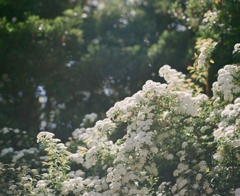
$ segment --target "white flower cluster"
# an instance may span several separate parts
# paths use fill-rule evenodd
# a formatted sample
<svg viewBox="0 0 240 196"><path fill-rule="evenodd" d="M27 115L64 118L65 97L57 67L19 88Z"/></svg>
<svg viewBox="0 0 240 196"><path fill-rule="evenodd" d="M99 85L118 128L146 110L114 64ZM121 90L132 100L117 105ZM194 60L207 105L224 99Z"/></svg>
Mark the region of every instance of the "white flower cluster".
<svg viewBox="0 0 240 196"><path fill-rule="evenodd" d="M0 128L0 133L6 134L12 132L16 134L20 132L20 130L18 129L16 129L5 127L1 129ZM26 131L23 131L23 134L26 134Z"/></svg>
<svg viewBox="0 0 240 196"><path fill-rule="evenodd" d="M206 170L208 170L207 162L205 161L205 157L203 148L201 143L197 143L197 141L192 140L194 141L187 142L183 142L182 145L182 150L181 150L176 154L179 159L179 163L177 167L173 173L173 175L176 179L176 183L173 185L171 191L173 195L178 194L183 196L186 195L195 195L195 193L198 193L199 195L204 194L210 194L214 191L213 190L210 186L210 184L206 176ZM197 154L201 158L197 160L195 155ZM189 130L192 128L190 127L187 129ZM189 176L191 176L191 180L190 181Z"/></svg>
<svg viewBox="0 0 240 196"><path fill-rule="evenodd" d="M35 148L31 148L27 149L24 149L20 151L14 151L14 155L12 159L13 164L14 163L17 162L20 158L24 157L25 154L34 154L39 152L39 149Z"/></svg>
<svg viewBox="0 0 240 196"><path fill-rule="evenodd" d="M234 192L235 196L240 196L240 188L237 188Z"/></svg>
<svg viewBox="0 0 240 196"><path fill-rule="evenodd" d="M154 194L159 196L166 195L219 195L224 188L227 196L230 189L221 186L227 184L231 186L232 181L221 177L229 175L230 167L226 170L226 163L222 164L221 160L231 160L233 155L234 163L240 164L240 133L240 111L239 68L235 65L228 65L219 71L218 81L214 85L214 96L211 100L205 95L194 96L188 91L179 91L178 83L185 84L185 76L166 65L158 72L167 80L168 85L151 81L147 81L143 88L132 96L116 103L107 113L107 118L97 121L93 127L87 128L80 127L74 131L68 145L73 152L67 152L64 144L56 144L59 140L53 138L54 134L46 132L39 132L37 141L45 144L49 155L46 161L49 165L50 170L40 176L32 191L37 195L52 194L55 187L60 195L82 195L86 196L95 195L137 195L142 196ZM71 171L66 175L68 161L74 164L75 171ZM95 120L96 115L87 115L86 122ZM0 152L4 155L12 150L6 148ZM235 195L239 194L239 189L235 189ZM206 52L203 47L200 52ZM229 153L230 147L231 149L234 154ZM230 88L231 96L227 93ZM240 173L236 170L237 178ZM208 154L217 150L215 154ZM230 191L234 192L234 186ZM56 180L58 184L54 184Z"/></svg>
<svg viewBox="0 0 240 196"><path fill-rule="evenodd" d="M84 140L84 138L83 134L85 134L86 130L85 128L79 128L75 129L72 133L72 135L73 139L77 140L81 141L79 140Z"/></svg>
<svg viewBox="0 0 240 196"><path fill-rule="evenodd" d="M217 19L218 13L216 11L212 11L210 10L204 14L204 18L202 22L205 23L209 23L207 24L211 23L210 24L212 23L215 24L217 23Z"/></svg>
<svg viewBox="0 0 240 196"><path fill-rule="evenodd" d="M83 119L81 124L80 125L80 126L84 126L85 124L89 122L90 123L94 123L96 120L98 116L96 113L89 113L91 114L86 114Z"/></svg>
<svg viewBox="0 0 240 196"><path fill-rule="evenodd" d="M240 93L240 87L239 80L235 79L238 77L239 77L240 71L240 67L236 65L226 65L226 66L218 71L218 77L217 82L214 82L213 85L213 98L217 98L223 96L223 99L226 101L232 101L236 94Z"/></svg>
<svg viewBox="0 0 240 196"><path fill-rule="evenodd" d="M238 43L234 45L233 55L234 54L240 52L240 43Z"/></svg>
<svg viewBox="0 0 240 196"><path fill-rule="evenodd" d="M109 191L107 191L108 187L108 185L105 178L100 179L98 176L84 178L84 174L80 176L76 175L71 179L67 181L64 181L61 188L61 195L67 195L71 192L75 195L80 195L89 196L93 195L96 196L106 196L110 195ZM96 190L94 191L88 191L90 192L84 191L90 189Z"/></svg>
<svg viewBox="0 0 240 196"><path fill-rule="evenodd" d="M14 152L14 149L11 147L7 148L5 148L1 150L1 155L0 153L1 156L5 156L6 154Z"/></svg>
<svg viewBox="0 0 240 196"><path fill-rule="evenodd" d="M240 147L240 136L239 138L240 130L240 98L235 99L235 100L233 104L228 104L221 113L221 120L219 124L218 123L218 128L214 131L214 135L216 142L217 140L220 144L220 145L216 154L214 154L214 158L218 161L222 161L224 152L223 150L224 146L231 146L232 149L236 149L236 148ZM240 160L240 154L236 153L234 155L235 158Z"/></svg>
<svg viewBox="0 0 240 196"><path fill-rule="evenodd" d="M200 110L199 106L200 102L205 101L207 97L202 95L193 98L190 93L170 90L167 85L154 82L149 79L143 87L143 89L132 96L127 98L122 101L116 103L107 113L107 118L101 121L97 121L94 127L86 129L82 128L75 130L73 134L73 138L86 144L86 148L81 148L75 153L69 154L70 159L82 165L85 169L90 170L97 166L102 168L93 176L85 178L82 176L64 182L61 193L66 194L78 191L78 194L86 195L91 193L92 190L94 194L100 193L103 195L113 195L117 194L130 195L145 195L150 194L149 176L153 176L154 180L158 174L158 169L155 160L166 159L164 153L160 152L161 147L167 138L174 135L182 132L176 133L175 129L169 130L168 123L176 123L177 119L181 119L184 116L197 116ZM124 133L124 137L116 142L109 141L109 137L125 123L127 123L126 127L120 131ZM99 178L101 170L107 170L106 176ZM174 155L170 153L166 156L167 160L172 160ZM164 122L158 121L159 115L164 118ZM91 185L85 183L91 179ZM103 187L105 181L108 185ZM140 186L140 184L145 184L145 186ZM187 146L184 142L183 147ZM152 123L157 122L157 125Z"/></svg>
<svg viewBox="0 0 240 196"><path fill-rule="evenodd" d="M179 103L180 103L178 107L176 107L176 112L182 114L187 114L192 116L196 116L198 114L200 107L199 108L199 103L203 101L205 101L209 98L207 96L203 94L199 95L196 97L192 97L190 93L182 92L177 92L177 93L179 97Z"/></svg>
<svg viewBox="0 0 240 196"><path fill-rule="evenodd" d="M169 88L175 90L182 90L186 85L185 86L186 79L186 75L173 69L168 65L164 65L164 66L160 68L159 72L159 76L164 78L167 83Z"/></svg>
<svg viewBox="0 0 240 196"><path fill-rule="evenodd" d="M88 91L80 91L79 94L81 94L83 96L82 100L84 101L88 101L91 95L92 94Z"/></svg>
<svg viewBox="0 0 240 196"><path fill-rule="evenodd" d="M40 132L37 136L37 140L38 144L40 142L44 142L42 141L53 139L54 135L53 133L42 131L44 132Z"/></svg>
<svg viewBox="0 0 240 196"><path fill-rule="evenodd" d="M51 196L55 196L55 194L54 189L49 188L48 185L51 182L48 180L38 180L36 184L36 187L31 191L31 195L34 196L46 196L44 195ZM24 189L29 189L27 188L31 187L31 185L32 181L31 183L32 178L28 175L24 177L22 177L22 181Z"/></svg>
<svg viewBox="0 0 240 196"><path fill-rule="evenodd" d="M217 42L205 42L200 48L200 54L198 58L198 66L203 67L205 65L206 61L207 57L208 59L209 57L210 56L213 49L216 46Z"/></svg>

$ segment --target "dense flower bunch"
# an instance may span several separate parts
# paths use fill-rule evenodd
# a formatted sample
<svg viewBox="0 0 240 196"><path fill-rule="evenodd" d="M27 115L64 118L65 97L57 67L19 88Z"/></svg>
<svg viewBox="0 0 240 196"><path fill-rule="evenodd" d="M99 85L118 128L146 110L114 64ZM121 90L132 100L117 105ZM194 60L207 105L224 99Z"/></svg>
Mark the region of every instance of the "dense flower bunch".
<svg viewBox="0 0 240 196"><path fill-rule="evenodd" d="M176 146L182 146L182 141L177 139L184 137L184 132L191 129L190 122L184 122L189 118L196 117L201 110L200 105L208 98L204 95L200 95L196 97L192 97L190 93L170 90L166 84L162 84L151 81L147 81L142 90L118 103L106 113L108 118L97 122L95 126L92 128L78 130L77 137L75 131L72 137L85 144L85 148L81 147L77 152L69 155L70 159L82 165L83 169L80 176L63 182L62 194L74 193L78 195L90 194L112 195L116 194L131 195L149 195L157 190L159 174L163 168L159 168L159 163L168 161L171 162L178 152ZM88 174L94 172L94 177ZM183 121L186 125L181 128ZM113 138L115 134L120 138Z"/></svg>
<svg viewBox="0 0 240 196"><path fill-rule="evenodd" d="M222 96L223 98L223 100L232 102L235 96L236 97L240 92L240 85L239 81L240 71L240 67L236 65L226 65L224 68L219 70L218 73L218 81L214 83L213 84L213 89L214 97L220 97L218 98L222 100Z"/></svg>
<svg viewBox="0 0 240 196"><path fill-rule="evenodd" d="M231 154L232 157L228 157L232 159L240 160L240 155L238 151L235 151L240 145L240 139L239 135L240 127L240 98L235 99L235 100L233 104L228 104L221 113L221 120L219 124L218 125L218 130L217 128L214 132L215 141L216 139L220 144L218 151L214 156L216 160L221 161L223 161L223 158L230 155L230 154L226 155L223 154L226 149L224 148L226 148L233 150L235 154Z"/></svg>
<svg viewBox="0 0 240 196"><path fill-rule="evenodd" d="M215 173L215 182L220 181L223 186L231 186L235 185L235 187L239 187L239 180L240 174L239 170L240 162L240 135L239 137L240 129L240 98L233 97L234 100L233 103L226 104L226 105L220 114L220 120L217 127L214 132L214 138L217 143L217 151L213 156L217 163L213 170ZM235 190L235 195L240 195L240 189ZM224 189L221 191L224 193Z"/></svg>
<svg viewBox="0 0 240 196"><path fill-rule="evenodd" d="M186 75L179 72L174 69L173 69L168 65L164 65L164 66L160 68L159 73L160 76L164 78L168 85L168 89L169 88L173 90L187 90L186 89L188 86L186 82ZM185 86L185 89L184 88Z"/></svg>
<svg viewBox="0 0 240 196"><path fill-rule="evenodd" d="M211 29L219 23L219 16L220 12L218 11L214 11L208 10L204 15L204 16L202 23L205 24L200 27L201 28L204 30L205 29Z"/></svg>
<svg viewBox="0 0 240 196"><path fill-rule="evenodd" d="M198 58L198 66L201 66L199 67L204 66L207 62L208 64L207 58L211 57L212 50L214 49L217 43L218 42L205 42L200 48L200 54Z"/></svg>
<svg viewBox="0 0 240 196"><path fill-rule="evenodd" d="M93 127L87 128L85 124L93 123L98 117L94 114L86 115L79 129L75 130L66 145L54 138L54 134L42 131L38 135L37 140L47 153L42 168L38 170L38 175L34 176L31 172L27 172L22 178L21 183L25 184L25 194L38 195L82 195L87 196L94 195L159 195L177 195L181 196L188 195L239 195L240 161L240 125L240 89L239 65L227 65L219 71L219 77L213 87L214 96L210 98L203 94L195 95L185 76L165 64L159 71L159 75L165 78L168 84L162 84L150 80L146 82L142 89L133 95L117 103L106 112L107 118L97 121ZM7 148L1 152L2 156L12 152L11 148ZM205 48L206 44L200 49L204 54Z"/></svg>
<svg viewBox="0 0 240 196"><path fill-rule="evenodd" d="M238 53L240 52L240 43L236 43L238 44L235 44L233 52L233 54Z"/></svg>
<svg viewBox="0 0 240 196"><path fill-rule="evenodd" d="M200 54L195 56L196 59L194 64L192 65L194 66L188 66L188 69L191 75L191 79L192 79L199 84L200 83L201 84L200 86L195 83L192 87L197 93L202 92L204 91L202 87L203 86L205 86L205 91L208 96L210 95L210 90L209 81L209 76L208 74L211 63L215 63L214 62L212 59L212 54L217 44L217 42L215 42L211 39L199 39L196 43L195 49L196 47L197 51L198 49Z"/></svg>

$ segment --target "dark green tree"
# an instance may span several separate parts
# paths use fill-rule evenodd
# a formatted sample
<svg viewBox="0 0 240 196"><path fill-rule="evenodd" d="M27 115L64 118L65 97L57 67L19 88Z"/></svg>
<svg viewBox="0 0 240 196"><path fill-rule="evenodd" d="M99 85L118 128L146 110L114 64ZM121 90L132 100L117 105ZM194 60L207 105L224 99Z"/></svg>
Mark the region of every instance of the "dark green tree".
<svg viewBox="0 0 240 196"><path fill-rule="evenodd" d="M95 112L101 115L117 101L136 92L148 79L159 80L157 74L160 67L167 63L184 72L191 61L192 51L188 48L193 48L194 32L178 19L174 18L168 11L174 1L163 1L152 0L148 2L140 0L136 1L91 1L71 0L63 2L55 1L45 1L35 0L30 2L25 0L15 2L0 0L0 112L0 127L13 127L28 131L35 136L40 128L57 133L59 137L63 139L69 136L73 129L79 126L82 117L87 113Z"/></svg>
<svg viewBox="0 0 240 196"><path fill-rule="evenodd" d="M79 76L80 68L76 70L69 68L78 59L81 54L80 48L83 42L81 26L82 22L82 13L80 1L60 3L57 1L26 1L22 0L17 2L5 1L0 1L0 10L1 14L0 29L0 38L1 85L0 94L1 100L0 104L1 112L0 116L1 120L1 127L17 127L36 134L40 125L40 121L45 121L50 125L49 128L54 125L49 123L53 120L60 108L68 107L71 101L71 96L74 96L75 88L84 78ZM61 122L66 125L70 119L66 118ZM44 103L39 103L39 97ZM76 90L81 90L81 87Z"/></svg>

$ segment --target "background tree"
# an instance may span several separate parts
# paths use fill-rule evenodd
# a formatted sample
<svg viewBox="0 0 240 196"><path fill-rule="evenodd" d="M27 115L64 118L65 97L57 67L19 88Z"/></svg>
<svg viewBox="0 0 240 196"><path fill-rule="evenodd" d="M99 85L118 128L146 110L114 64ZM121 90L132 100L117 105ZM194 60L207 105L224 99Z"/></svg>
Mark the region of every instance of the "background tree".
<svg viewBox="0 0 240 196"><path fill-rule="evenodd" d="M51 121L54 110L59 109L59 104L63 104L66 99L72 93L72 87L76 80L72 81L73 70L69 69L69 65L76 57L80 55L79 48L82 42L82 32L80 28L81 22L81 17L76 17L81 14L80 2L73 2L59 3L56 1L34 1L30 2L22 0L17 3L6 1L0 1L1 17L1 33L0 47L1 53L0 57L1 65L1 121L1 126L17 127L21 129L25 129L30 132L38 132L40 121ZM37 98L41 98L42 107Z"/></svg>
<svg viewBox="0 0 240 196"><path fill-rule="evenodd" d="M153 0L149 1L137 0L130 0L109 2L104 0L81 0L60 2L56 1L30 1L22 0L14 3L4 0L0 0L0 16L1 20L0 31L0 62L1 84L0 91L1 127L7 126L26 130L35 136L39 129L44 129L54 132L62 139L67 138L74 129L79 126L80 119L87 113L95 112L104 117L105 111L117 101L136 92L148 79L159 80L156 74L162 65L169 64L174 68L186 72L187 65L192 65L195 42L199 39L211 38L216 41L221 41L217 49L221 51L221 43L227 45L228 50L222 54L221 58L216 56L215 62L219 64L218 59L225 59L220 65L224 65L229 60L233 45L238 41L237 35L239 28L237 21L238 15L239 1L230 2L220 1L197 1L187 0L183 1ZM221 22L207 21L207 16L209 12L218 14L216 20ZM227 25L230 17L230 30ZM216 73L217 67L212 66ZM224 39L232 41L223 41Z"/></svg>
<svg viewBox="0 0 240 196"><path fill-rule="evenodd" d="M0 0L1 22L0 58L1 64L1 100L0 104L1 110L1 126L15 127L26 130L30 133L36 134L39 128L57 132L63 137L67 136L66 132L71 132L79 123L84 114L92 112L102 113L116 101L137 91L148 78L152 78L162 64L169 62L175 65L177 57L172 58L179 50L172 50L172 45L179 45L177 37L174 32L173 21L168 14L156 11L157 5L139 1L114 1L114 3L107 3L103 1L71 1L67 2L47 1L20 1L16 3ZM175 40L169 37L176 36ZM183 35L187 39L187 34Z"/></svg>

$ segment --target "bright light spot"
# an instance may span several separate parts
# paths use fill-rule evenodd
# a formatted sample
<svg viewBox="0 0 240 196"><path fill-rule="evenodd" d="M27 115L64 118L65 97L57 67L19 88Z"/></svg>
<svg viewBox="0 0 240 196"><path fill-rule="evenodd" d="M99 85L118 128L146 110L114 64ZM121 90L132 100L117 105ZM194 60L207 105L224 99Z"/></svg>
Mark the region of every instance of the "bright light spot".
<svg viewBox="0 0 240 196"><path fill-rule="evenodd" d="M46 103L47 101L47 97L45 96L40 96L39 98L39 102L42 103Z"/></svg>
<svg viewBox="0 0 240 196"><path fill-rule="evenodd" d="M19 91L18 94L19 97L22 97L23 93L22 91Z"/></svg>
<svg viewBox="0 0 240 196"><path fill-rule="evenodd" d="M146 2L145 0L143 3L144 6L147 6L148 4L147 0Z"/></svg>
<svg viewBox="0 0 240 196"><path fill-rule="evenodd" d="M98 7L99 10L101 10L105 8L105 4L101 2Z"/></svg>
<svg viewBox="0 0 240 196"><path fill-rule="evenodd" d="M92 0L91 3L92 6L96 6L97 8L98 4L98 1L96 0Z"/></svg>
<svg viewBox="0 0 240 196"><path fill-rule="evenodd" d="M40 116L40 119L44 119L45 118L45 114L43 112Z"/></svg>
<svg viewBox="0 0 240 196"><path fill-rule="evenodd" d="M111 96L109 95L113 94L113 90L110 88L104 88L104 92L107 96Z"/></svg>
<svg viewBox="0 0 240 196"><path fill-rule="evenodd" d="M99 40L98 39L94 39L93 42L95 44L99 44Z"/></svg>
<svg viewBox="0 0 240 196"><path fill-rule="evenodd" d="M85 13L83 13L82 16L82 18L87 18L89 16Z"/></svg>
<svg viewBox="0 0 240 196"><path fill-rule="evenodd" d="M14 24L17 20L17 18L15 17L14 18L13 16L12 21Z"/></svg>
<svg viewBox="0 0 240 196"><path fill-rule="evenodd" d="M44 128L45 126L46 128L47 122L45 121L41 121L41 123L40 127Z"/></svg>
<svg viewBox="0 0 240 196"><path fill-rule="evenodd" d="M119 21L121 23L124 25L127 25L128 24L128 20L124 18L120 18Z"/></svg>
<svg viewBox="0 0 240 196"><path fill-rule="evenodd" d="M88 6L86 6L82 9L86 12L90 12L90 7Z"/></svg>
<svg viewBox="0 0 240 196"><path fill-rule="evenodd" d="M177 24L176 29L178 31L186 31L187 29L187 27L180 24Z"/></svg>
<svg viewBox="0 0 240 196"><path fill-rule="evenodd" d="M44 86L41 85L37 87L35 95L37 96L37 97L46 95L46 89L45 91Z"/></svg>
<svg viewBox="0 0 240 196"><path fill-rule="evenodd" d="M71 67L75 62L76 61L69 61L66 65L67 67Z"/></svg>
<svg viewBox="0 0 240 196"><path fill-rule="evenodd" d="M135 10L131 10L130 13L133 17L134 16L136 15L136 11Z"/></svg>
<svg viewBox="0 0 240 196"><path fill-rule="evenodd" d="M86 91L81 91L82 96L83 94L82 100L85 101L86 101L90 98L91 94L90 92Z"/></svg>
<svg viewBox="0 0 240 196"><path fill-rule="evenodd" d="M61 103L63 104L58 104L58 108L61 109L65 109L66 105L65 107L65 103Z"/></svg>
<svg viewBox="0 0 240 196"><path fill-rule="evenodd" d="M41 24L38 28L39 31L43 30L43 25Z"/></svg>
<svg viewBox="0 0 240 196"><path fill-rule="evenodd" d="M55 129L57 127L56 123L51 123L50 125L51 129Z"/></svg>

